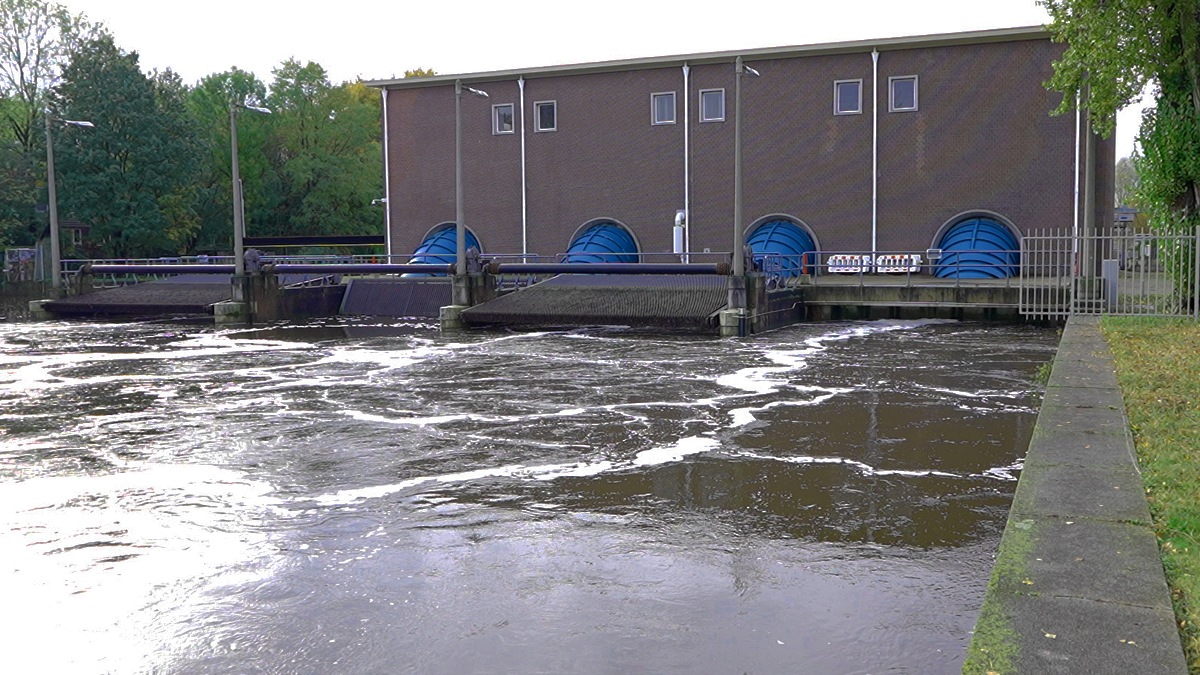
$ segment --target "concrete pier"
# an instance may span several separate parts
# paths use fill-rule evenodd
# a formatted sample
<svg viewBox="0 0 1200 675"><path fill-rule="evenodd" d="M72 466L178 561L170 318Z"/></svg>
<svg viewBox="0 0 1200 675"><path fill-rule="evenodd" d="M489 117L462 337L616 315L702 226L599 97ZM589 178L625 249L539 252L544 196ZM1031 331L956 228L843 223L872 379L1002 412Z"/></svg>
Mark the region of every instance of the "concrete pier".
<svg viewBox="0 0 1200 675"><path fill-rule="evenodd" d="M967 675L1126 673L1187 675L1186 665L1110 349L1099 331L1099 316L1074 316L1065 327L963 671Z"/></svg>

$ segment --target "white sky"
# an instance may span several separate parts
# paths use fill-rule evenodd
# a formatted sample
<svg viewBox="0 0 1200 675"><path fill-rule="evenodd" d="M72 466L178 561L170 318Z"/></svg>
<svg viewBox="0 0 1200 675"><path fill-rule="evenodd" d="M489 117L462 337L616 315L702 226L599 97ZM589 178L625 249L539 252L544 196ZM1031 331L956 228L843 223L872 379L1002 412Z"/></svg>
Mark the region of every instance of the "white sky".
<svg viewBox="0 0 1200 675"><path fill-rule="evenodd" d="M123 49L139 52L144 70L170 67L190 83L234 66L253 72L269 84L272 69L289 57L321 64L335 83L356 78L387 79L419 66L445 74L749 48L782 46L1045 24L1049 18L1033 0L758 0L723 2L707 0L601 0L597 2L540 3L533 0L422 0L418 2L390 0L200 0L57 0L71 9L107 24ZM1130 154L1141 108L1118 115L1117 157Z"/></svg>

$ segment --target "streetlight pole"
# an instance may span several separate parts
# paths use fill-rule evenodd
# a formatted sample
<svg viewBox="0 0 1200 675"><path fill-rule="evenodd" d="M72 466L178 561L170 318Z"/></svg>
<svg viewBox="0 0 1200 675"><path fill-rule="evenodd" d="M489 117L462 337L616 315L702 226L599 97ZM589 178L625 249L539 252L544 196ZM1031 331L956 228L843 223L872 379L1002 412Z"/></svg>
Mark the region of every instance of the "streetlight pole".
<svg viewBox="0 0 1200 675"><path fill-rule="evenodd" d="M453 292L452 301L453 305L470 306L470 295L469 280L467 276L465 234L462 165L462 126L461 103L463 94L467 92L483 98L489 98L488 94L480 90L464 86L460 80L455 80L455 168L456 234L456 262L453 283Z"/></svg>
<svg viewBox="0 0 1200 675"><path fill-rule="evenodd" d="M52 122L56 121L66 125L87 128L94 128L94 124L88 121L53 119L48 109L45 113L45 126L47 157L47 179L50 234L52 287L56 297L61 296L61 250L57 206L55 169L53 151L52 128Z"/></svg>
<svg viewBox="0 0 1200 675"><path fill-rule="evenodd" d="M745 266L744 261L745 235L743 227L742 180L742 152L741 113L742 103L741 84L743 76L748 73L756 77L760 74L755 70L744 65L742 57L738 56L735 62L734 144L735 163L734 167L733 246L732 276L730 282L728 303L730 309L745 309L747 303L745 283Z"/></svg>
<svg viewBox="0 0 1200 675"><path fill-rule="evenodd" d="M244 247L244 207L239 164L239 158L237 134L237 112L240 108L264 114L271 114L272 111L266 108L234 103L230 109L231 150L232 162L232 179L234 238L234 255L235 275L239 277L245 274Z"/></svg>

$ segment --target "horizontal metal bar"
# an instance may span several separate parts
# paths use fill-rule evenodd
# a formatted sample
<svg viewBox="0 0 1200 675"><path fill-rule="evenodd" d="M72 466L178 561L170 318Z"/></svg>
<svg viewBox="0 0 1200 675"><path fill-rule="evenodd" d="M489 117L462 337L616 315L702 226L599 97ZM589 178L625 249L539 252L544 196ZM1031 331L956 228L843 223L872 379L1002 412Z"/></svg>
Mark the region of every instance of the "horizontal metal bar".
<svg viewBox="0 0 1200 675"><path fill-rule="evenodd" d="M263 271L280 274L295 273L336 274L403 274L408 273L421 274L453 274L454 264L381 264L357 263L301 264L279 263L263 265Z"/></svg>
<svg viewBox="0 0 1200 675"><path fill-rule="evenodd" d="M167 264L116 265L106 264L83 264L78 271L82 274L232 274L235 269L234 265Z"/></svg>
<svg viewBox="0 0 1200 675"><path fill-rule="evenodd" d="M494 263L488 267L492 274L562 274L566 273L583 274L625 274L634 275L638 274L725 275L729 273L729 266L726 262L712 263Z"/></svg>

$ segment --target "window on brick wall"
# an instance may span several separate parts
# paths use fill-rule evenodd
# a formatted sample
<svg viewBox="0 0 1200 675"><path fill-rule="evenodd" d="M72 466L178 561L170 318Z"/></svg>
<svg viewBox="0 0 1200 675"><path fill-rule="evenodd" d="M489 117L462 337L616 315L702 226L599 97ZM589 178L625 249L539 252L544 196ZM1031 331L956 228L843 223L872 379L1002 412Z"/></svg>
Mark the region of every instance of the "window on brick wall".
<svg viewBox="0 0 1200 675"><path fill-rule="evenodd" d="M911 76L889 77L889 111L896 112L916 111L918 107L918 76Z"/></svg>
<svg viewBox="0 0 1200 675"><path fill-rule="evenodd" d="M725 117L725 102L724 89L708 89L700 91L700 122L709 122L724 121Z"/></svg>
<svg viewBox="0 0 1200 675"><path fill-rule="evenodd" d="M834 82L834 115L860 114L862 110L862 79L842 80Z"/></svg>
<svg viewBox="0 0 1200 675"><path fill-rule="evenodd" d="M498 104L492 106L493 116L493 134L511 134L515 132L514 117L514 108L513 104Z"/></svg>
<svg viewBox="0 0 1200 675"><path fill-rule="evenodd" d="M535 103L535 132L555 131L557 128L556 101L541 101Z"/></svg>
<svg viewBox="0 0 1200 675"><path fill-rule="evenodd" d="M651 94L652 120L653 125L676 124L675 92L662 92Z"/></svg>

